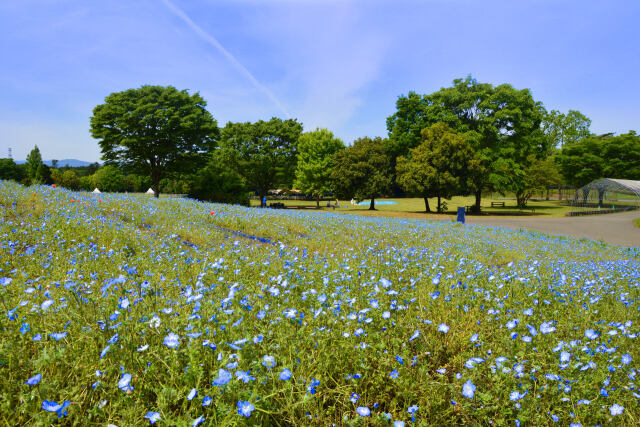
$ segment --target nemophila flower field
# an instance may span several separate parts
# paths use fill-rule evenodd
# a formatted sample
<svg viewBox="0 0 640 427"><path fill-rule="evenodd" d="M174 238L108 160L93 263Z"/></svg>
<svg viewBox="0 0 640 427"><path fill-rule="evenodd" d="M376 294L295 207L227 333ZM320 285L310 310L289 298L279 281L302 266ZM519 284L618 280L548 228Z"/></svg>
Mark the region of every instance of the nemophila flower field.
<svg viewBox="0 0 640 427"><path fill-rule="evenodd" d="M47 187L25 187L1 181L0 286L3 313L0 334L0 421L12 424L109 424L122 425L275 424L402 425L423 424L638 424L638 362L640 251L521 231L463 226L449 223L265 210L202 203L187 199L153 199L123 195L75 193Z"/></svg>

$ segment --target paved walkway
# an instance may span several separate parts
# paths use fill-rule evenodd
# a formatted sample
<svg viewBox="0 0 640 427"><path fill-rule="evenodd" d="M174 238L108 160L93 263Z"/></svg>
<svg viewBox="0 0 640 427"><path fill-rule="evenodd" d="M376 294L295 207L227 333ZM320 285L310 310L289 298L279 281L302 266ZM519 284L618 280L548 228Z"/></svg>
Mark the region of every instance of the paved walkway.
<svg viewBox="0 0 640 427"><path fill-rule="evenodd" d="M596 240L602 240L611 244L630 246L640 246L640 229L633 224L633 220L640 217L640 212L635 211L628 212L577 217L538 217L534 216L520 217L508 217L492 216L488 217L478 216L467 216L465 221L469 224L491 226L501 226L518 229L522 228L552 234L561 234L577 238L585 237Z"/></svg>

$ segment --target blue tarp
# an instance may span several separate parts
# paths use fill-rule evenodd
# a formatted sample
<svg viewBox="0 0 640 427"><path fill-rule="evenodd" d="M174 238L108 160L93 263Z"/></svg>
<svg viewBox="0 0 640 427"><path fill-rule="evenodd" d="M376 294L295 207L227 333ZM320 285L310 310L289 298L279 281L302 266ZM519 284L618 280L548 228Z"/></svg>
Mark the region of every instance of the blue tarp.
<svg viewBox="0 0 640 427"><path fill-rule="evenodd" d="M375 205L393 205L397 204L396 202L392 201L375 201ZM362 201L357 204L359 205L370 205L370 200L368 201Z"/></svg>

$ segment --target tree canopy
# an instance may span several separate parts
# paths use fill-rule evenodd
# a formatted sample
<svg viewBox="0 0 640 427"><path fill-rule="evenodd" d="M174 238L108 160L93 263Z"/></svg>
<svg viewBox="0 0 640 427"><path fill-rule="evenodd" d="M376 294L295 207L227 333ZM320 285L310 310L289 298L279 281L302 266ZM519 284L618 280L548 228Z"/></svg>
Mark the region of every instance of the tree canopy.
<svg viewBox="0 0 640 427"><path fill-rule="evenodd" d="M247 186L258 193L262 204L263 198L274 185L284 185L288 186L292 185L296 164L297 148L298 140L302 132L302 125L294 119L283 120L275 117L268 121L259 121L255 123L229 123L222 129L221 140L222 156L231 168L244 179Z"/></svg>
<svg viewBox="0 0 640 427"><path fill-rule="evenodd" d="M318 128L314 131L303 133L300 137L298 143L298 159L296 171L296 178L294 186L306 193L314 195L316 198L317 207L319 207L319 200L322 193L327 192L331 190L331 171L333 167L335 153L345 148L344 143L339 138L335 138L332 132L325 129Z"/></svg>
<svg viewBox="0 0 640 427"><path fill-rule="evenodd" d="M585 185L592 181L603 178L611 178L640 180L640 137L632 131L618 136L607 135L603 136L591 136L565 145L556 157L561 173L569 184L577 188Z"/></svg>
<svg viewBox="0 0 640 427"><path fill-rule="evenodd" d="M206 101L197 93L190 96L186 90L179 91L174 87L150 86L146 85L139 88L113 93L105 98L105 103L95 107L91 119L91 133L95 139L99 139L103 161L116 164L131 172L150 175L155 196L158 197L160 180L169 173L191 168L205 161L203 154L212 150L219 134L217 123L206 109Z"/></svg>
<svg viewBox="0 0 640 427"><path fill-rule="evenodd" d="M457 194L465 193L474 174L479 173L479 163L471 146L464 135L456 133L444 123L438 123L422 130L422 142L417 147L410 149L408 157L400 156L397 161L396 168L396 178L400 186L408 192L424 198L426 211L430 212L428 197L438 197L437 211L441 212L440 198L450 198Z"/></svg>
<svg viewBox="0 0 640 427"><path fill-rule="evenodd" d="M387 141L379 137L373 139L366 137L354 140L354 144L334 154L334 167L331 174L333 185L337 194L346 198L354 197L359 200L369 198L371 201L369 209L375 210L375 198L381 196L391 190L391 164L390 159L385 148Z"/></svg>
<svg viewBox="0 0 640 427"><path fill-rule="evenodd" d="M387 119L389 138L388 150L395 155L405 155L419 143L421 130L441 121L457 132L466 134L480 162L479 172L475 175L471 186L476 195L476 210L480 209L481 193L485 188L502 192L514 189L524 177L524 173L519 173L527 167L530 156L542 157L549 152L549 139L544 137L540 125L544 115L544 109L541 103L535 101L528 89L518 90L507 84L496 86L468 78L454 80L452 87L442 89L429 95L420 95L410 92L408 96L399 98L396 105L398 110ZM516 171L508 177L504 175L505 168Z"/></svg>
<svg viewBox="0 0 640 427"><path fill-rule="evenodd" d="M557 110L552 110L545 114L541 125L544 132L550 140L550 146L556 148L562 148L564 145L576 142L583 138L589 137L591 133L589 129L591 124L591 120L580 112L576 110L569 110L567 114L562 113Z"/></svg>

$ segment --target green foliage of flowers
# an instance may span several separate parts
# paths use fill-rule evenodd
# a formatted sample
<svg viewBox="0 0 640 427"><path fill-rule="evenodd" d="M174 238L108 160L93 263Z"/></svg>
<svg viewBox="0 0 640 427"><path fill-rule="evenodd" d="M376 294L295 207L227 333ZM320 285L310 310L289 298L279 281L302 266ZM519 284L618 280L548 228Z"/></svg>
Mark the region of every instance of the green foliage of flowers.
<svg viewBox="0 0 640 427"><path fill-rule="evenodd" d="M638 308L640 273L640 250L521 231L434 222L259 209L197 202L189 199L155 199L117 194L78 193L43 186L23 187L3 180L0 184L0 312L0 421L4 424L50 424L181 425L289 424L391 425L395 421L422 424L528 424L611 423L630 425L638 423Z"/></svg>

